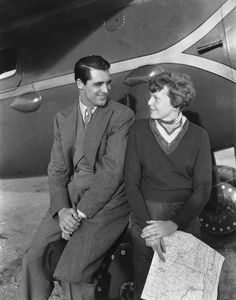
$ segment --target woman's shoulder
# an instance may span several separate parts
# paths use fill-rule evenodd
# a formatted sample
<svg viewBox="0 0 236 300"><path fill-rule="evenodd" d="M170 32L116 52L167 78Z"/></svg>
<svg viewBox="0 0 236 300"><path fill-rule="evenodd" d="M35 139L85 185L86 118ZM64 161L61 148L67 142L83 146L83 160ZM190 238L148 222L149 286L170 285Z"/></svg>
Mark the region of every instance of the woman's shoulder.
<svg viewBox="0 0 236 300"><path fill-rule="evenodd" d="M136 138L140 139L147 135L149 128L149 119L138 119L137 121L136 119L131 128L130 134L133 136L136 136Z"/></svg>
<svg viewBox="0 0 236 300"><path fill-rule="evenodd" d="M135 122L133 124L132 129L135 131L140 131L140 130L142 131L146 129L147 127L148 129L149 123L149 119L137 119L139 120L135 120Z"/></svg>
<svg viewBox="0 0 236 300"><path fill-rule="evenodd" d="M201 138L209 138L207 131L202 127L189 121L189 129L190 133Z"/></svg>

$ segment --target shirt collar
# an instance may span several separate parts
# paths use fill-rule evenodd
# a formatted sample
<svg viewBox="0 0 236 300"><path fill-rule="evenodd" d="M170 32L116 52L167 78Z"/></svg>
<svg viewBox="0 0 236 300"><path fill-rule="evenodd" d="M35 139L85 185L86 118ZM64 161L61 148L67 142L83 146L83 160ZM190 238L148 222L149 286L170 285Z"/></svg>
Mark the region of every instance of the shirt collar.
<svg viewBox="0 0 236 300"><path fill-rule="evenodd" d="M82 103L81 98L79 100L79 106L83 119L84 121L85 119L85 115L87 107L87 106ZM97 107L95 105L92 109L92 115L94 113Z"/></svg>

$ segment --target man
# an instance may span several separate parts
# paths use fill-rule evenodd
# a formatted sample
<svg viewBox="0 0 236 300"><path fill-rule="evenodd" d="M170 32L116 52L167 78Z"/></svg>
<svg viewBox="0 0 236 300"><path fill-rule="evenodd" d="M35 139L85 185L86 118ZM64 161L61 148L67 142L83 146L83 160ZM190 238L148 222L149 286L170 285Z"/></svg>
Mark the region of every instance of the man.
<svg viewBox="0 0 236 300"><path fill-rule="evenodd" d="M32 246L24 256L23 265L23 277L20 292L20 299L46 300L50 295L53 288L53 278L49 279L45 278L42 263L42 256L48 243L57 240L62 237L68 241L58 263L53 277L60 280L66 299L94 299L94 274L99 267L107 251L124 230L128 222L129 211L127 201L124 194L123 173L124 159L128 133L134 119L134 114L128 107L108 99L109 92L111 87L111 77L109 71L110 64L100 56L89 56L81 59L75 64L74 72L76 84L80 93L78 101L72 106L55 116L54 127L54 141L48 171L50 198L50 208L40 226Z"/></svg>

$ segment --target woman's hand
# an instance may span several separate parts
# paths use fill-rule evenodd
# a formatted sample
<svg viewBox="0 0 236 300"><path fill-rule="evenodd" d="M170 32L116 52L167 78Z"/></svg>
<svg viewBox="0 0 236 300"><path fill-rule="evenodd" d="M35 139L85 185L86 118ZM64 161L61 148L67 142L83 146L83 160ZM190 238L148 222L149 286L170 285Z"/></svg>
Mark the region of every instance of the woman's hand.
<svg viewBox="0 0 236 300"><path fill-rule="evenodd" d="M152 239L147 238L146 240L145 238L146 245L150 247L152 247L152 248L155 253L156 251L158 255L161 260L161 261L165 262L165 259L163 253L167 252L166 251L165 244L164 245L164 240L161 238L153 238L152 236Z"/></svg>
<svg viewBox="0 0 236 300"><path fill-rule="evenodd" d="M177 224L170 220L163 221L161 220L149 220L151 221L147 221L148 225L142 231L141 237L145 239L146 241L147 237L150 241L152 237L153 239L160 238L170 235L175 232L178 228Z"/></svg>

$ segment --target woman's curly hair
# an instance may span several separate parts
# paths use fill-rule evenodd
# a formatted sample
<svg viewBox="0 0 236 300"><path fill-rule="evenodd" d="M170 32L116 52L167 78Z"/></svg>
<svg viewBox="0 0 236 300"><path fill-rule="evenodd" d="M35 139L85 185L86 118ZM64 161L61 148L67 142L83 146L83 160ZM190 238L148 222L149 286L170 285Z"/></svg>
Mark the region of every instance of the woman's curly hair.
<svg viewBox="0 0 236 300"><path fill-rule="evenodd" d="M154 77L149 81L148 86L151 93L154 93L161 90L166 86L169 88L169 95L171 103L173 107L178 108L178 106L181 110L185 107L188 106L196 94L196 92L193 86L193 82L189 76L183 73L171 72L163 72L158 75Z"/></svg>

